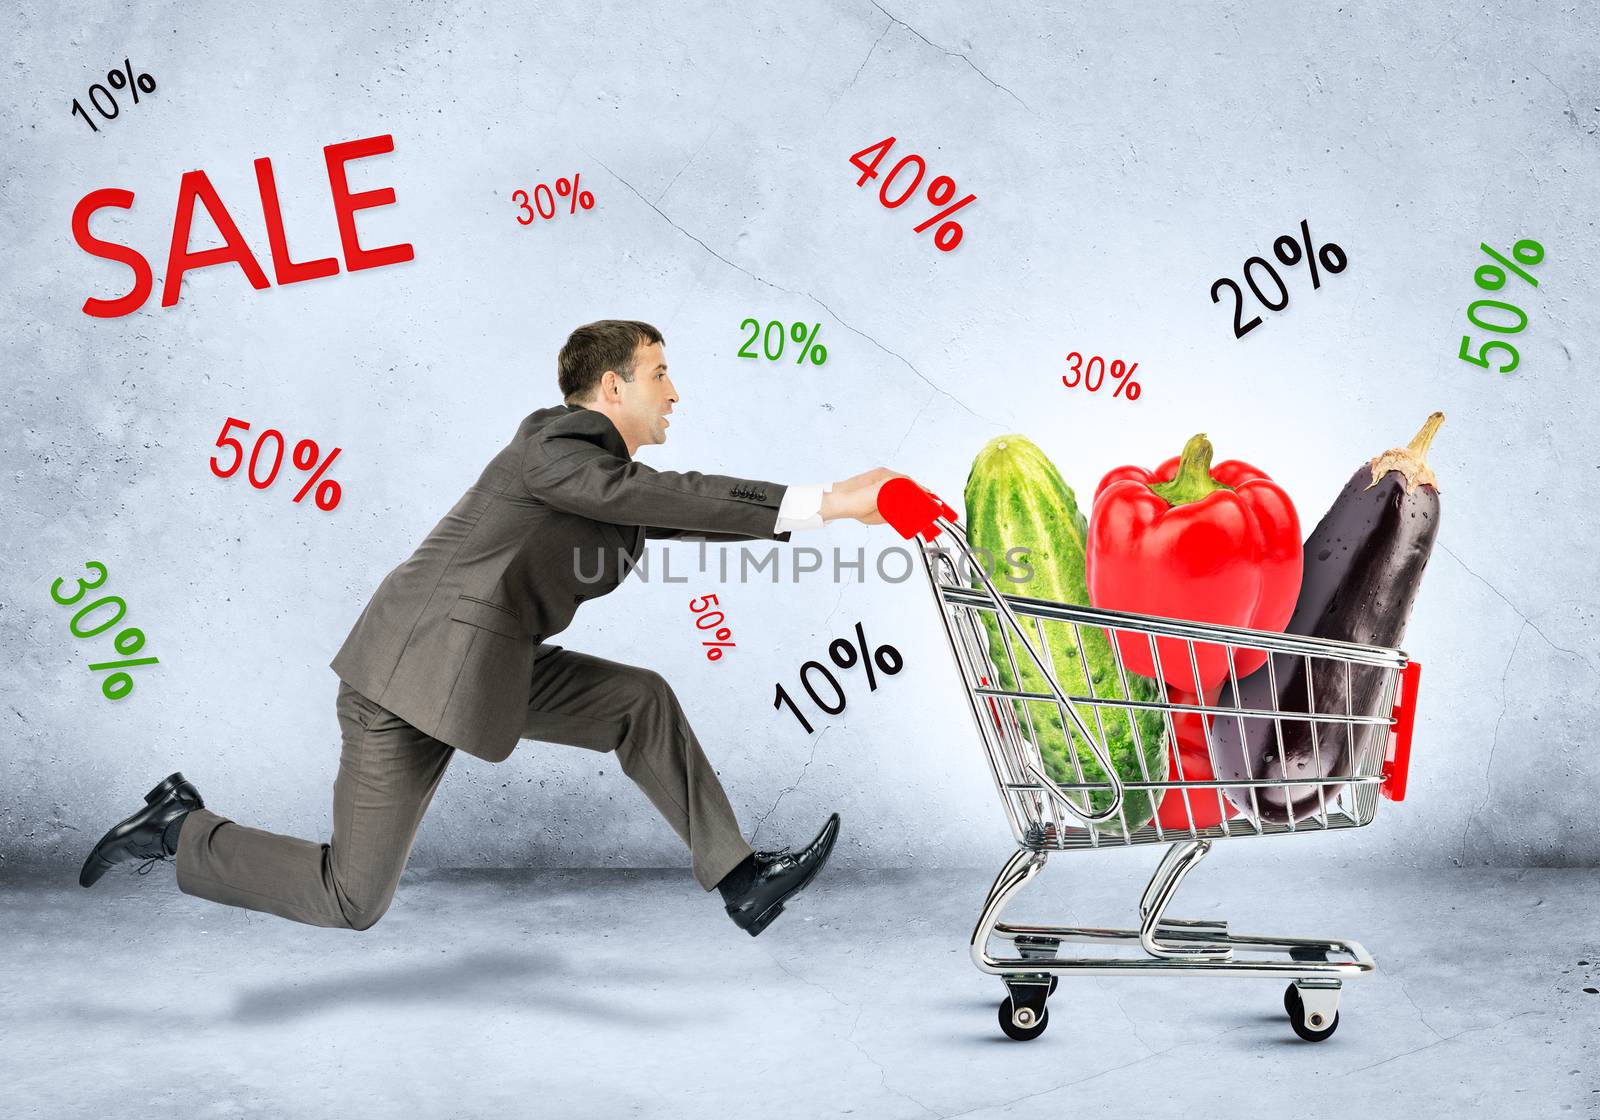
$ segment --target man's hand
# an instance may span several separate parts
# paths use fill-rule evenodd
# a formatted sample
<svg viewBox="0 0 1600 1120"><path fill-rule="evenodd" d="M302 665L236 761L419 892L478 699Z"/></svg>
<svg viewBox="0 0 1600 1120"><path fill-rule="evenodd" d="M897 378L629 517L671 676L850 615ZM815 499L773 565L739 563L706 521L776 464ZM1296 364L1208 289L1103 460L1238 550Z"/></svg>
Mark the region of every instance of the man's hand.
<svg viewBox="0 0 1600 1120"><path fill-rule="evenodd" d="M885 520L877 510L877 497L882 485L891 479L908 476L885 467L877 467L834 484L831 490L823 495L821 514L825 522L841 518L850 518L869 525L885 524Z"/></svg>

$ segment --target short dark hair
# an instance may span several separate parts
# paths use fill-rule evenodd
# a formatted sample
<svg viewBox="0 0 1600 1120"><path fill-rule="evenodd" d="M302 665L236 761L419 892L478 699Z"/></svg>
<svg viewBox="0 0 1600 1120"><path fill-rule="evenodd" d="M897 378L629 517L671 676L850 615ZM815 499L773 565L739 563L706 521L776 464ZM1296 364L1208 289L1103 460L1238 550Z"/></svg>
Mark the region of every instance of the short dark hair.
<svg viewBox="0 0 1600 1120"><path fill-rule="evenodd" d="M606 370L613 370L630 383L634 375L634 356L638 346L665 342L662 333L649 323L630 320L602 320L580 326L569 335L558 356L558 385L566 403L575 403L592 395Z"/></svg>

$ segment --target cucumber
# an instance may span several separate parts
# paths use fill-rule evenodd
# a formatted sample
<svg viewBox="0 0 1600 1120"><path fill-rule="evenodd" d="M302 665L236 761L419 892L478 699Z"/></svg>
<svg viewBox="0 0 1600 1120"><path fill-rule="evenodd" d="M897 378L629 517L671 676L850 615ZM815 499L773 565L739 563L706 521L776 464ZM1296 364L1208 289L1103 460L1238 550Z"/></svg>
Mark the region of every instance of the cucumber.
<svg viewBox="0 0 1600 1120"><path fill-rule="evenodd" d="M1086 521L1070 488L1044 453L1024 436L1012 434L992 439L975 457L964 494L969 542L997 557L1014 548L1025 548L1033 576L1021 587L998 582L998 591L1076 605L1088 605L1085 559ZM1103 629L1080 626L1082 651L1070 623L1042 621L1047 648L1040 648L1032 620L1022 620L1031 643L1054 667L1056 680L1065 695L1125 700L1110 641ZM1139 711L1135 726L1126 709L1075 704L1079 717L1102 741L1118 775L1125 781L1165 781L1169 773L1164 721L1159 711ZM1045 770L1058 782L1108 780L1092 751L1052 701L1013 701L1019 724L1027 733L1026 705ZM981 612L1000 688L1019 688L1006 653L1008 640L1021 677L1020 691L1049 693L1049 686L1008 625L993 612ZM1153 818L1160 795L1126 790L1124 811L1130 832ZM1134 700L1153 701L1159 696L1155 681L1129 672L1126 679ZM1090 794L1090 811L1101 811L1112 802L1108 791ZM1096 825L1101 831L1121 835L1122 821L1115 816ZM1082 793L1070 795L1081 805ZM1073 764L1074 754L1083 778Z"/></svg>

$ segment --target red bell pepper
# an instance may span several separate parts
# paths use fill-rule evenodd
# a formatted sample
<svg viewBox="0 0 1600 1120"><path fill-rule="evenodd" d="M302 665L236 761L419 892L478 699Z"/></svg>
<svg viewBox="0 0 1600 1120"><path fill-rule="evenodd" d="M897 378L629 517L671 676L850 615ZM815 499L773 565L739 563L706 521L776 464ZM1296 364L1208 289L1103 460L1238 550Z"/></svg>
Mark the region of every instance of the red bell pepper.
<svg viewBox="0 0 1600 1120"><path fill-rule="evenodd" d="M1206 722L1216 718L1195 712L1174 712L1172 716L1173 735L1169 737L1169 781L1216 781L1206 735ZM1238 815L1238 809L1215 789L1190 789L1186 800L1183 789L1166 790L1158 809L1158 819L1163 829L1187 832L1192 824L1197 830L1214 826L1224 820ZM1172 703L1195 706L1216 706L1221 690L1203 699L1175 688L1168 688L1168 697Z"/></svg>
<svg viewBox="0 0 1600 1120"><path fill-rule="evenodd" d="M1211 466L1213 447L1202 433L1189 440L1181 457L1170 459L1153 472L1130 466L1109 471L1097 488L1088 531L1086 570L1089 601L1098 608L1280 632L1292 617L1302 580L1302 548L1299 521L1288 495L1260 470L1236 459ZM1229 679L1228 648L1215 643L1193 642L1194 663L1185 639L1156 638L1159 674L1148 635L1117 630L1116 640L1127 669L1149 676L1162 676L1168 684L1192 694L1205 694ZM1234 673L1241 679L1266 662L1265 650L1235 649Z"/></svg>

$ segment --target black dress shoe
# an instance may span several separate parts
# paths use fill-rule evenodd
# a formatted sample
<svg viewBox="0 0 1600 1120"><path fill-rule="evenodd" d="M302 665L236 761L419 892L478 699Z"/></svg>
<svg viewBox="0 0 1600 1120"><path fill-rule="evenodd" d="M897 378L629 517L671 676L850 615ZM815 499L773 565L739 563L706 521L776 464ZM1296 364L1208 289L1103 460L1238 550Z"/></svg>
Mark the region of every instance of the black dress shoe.
<svg viewBox="0 0 1600 1120"><path fill-rule="evenodd" d="M742 895L728 903L725 908L732 920L753 937L758 935L783 911L786 901L805 888L828 859L838 832L839 814L833 813L814 840L800 851L755 852L756 873L753 883Z"/></svg>
<svg viewBox="0 0 1600 1120"><path fill-rule="evenodd" d="M89 854L80 870L80 886L90 887L116 864L139 860L158 861L177 854L175 849L169 849L163 839L168 826L194 809L204 808L199 791L178 772L174 772L145 796L146 805L108 831Z"/></svg>

